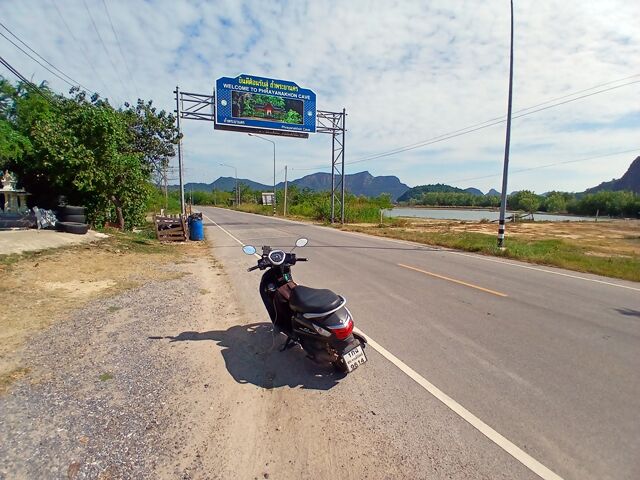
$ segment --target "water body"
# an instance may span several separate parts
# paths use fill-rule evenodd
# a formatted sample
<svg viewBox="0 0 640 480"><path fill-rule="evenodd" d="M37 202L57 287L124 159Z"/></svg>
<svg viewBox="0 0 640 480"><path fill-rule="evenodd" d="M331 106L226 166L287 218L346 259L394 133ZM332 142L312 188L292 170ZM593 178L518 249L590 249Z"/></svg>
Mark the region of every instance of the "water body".
<svg viewBox="0 0 640 480"><path fill-rule="evenodd" d="M434 209L424 208L395 208L384 212L385 216L392 217L415 217L420 218L443 219L474 221L479 221L483 219L494 220L499 220L499 212L491 210L483 210L435 208ZM596 217L587 217L534 213L534 219L537 221L554 221L558 222L565 221L594 221ZM507 211L507 216L515 213Z"/></svg>

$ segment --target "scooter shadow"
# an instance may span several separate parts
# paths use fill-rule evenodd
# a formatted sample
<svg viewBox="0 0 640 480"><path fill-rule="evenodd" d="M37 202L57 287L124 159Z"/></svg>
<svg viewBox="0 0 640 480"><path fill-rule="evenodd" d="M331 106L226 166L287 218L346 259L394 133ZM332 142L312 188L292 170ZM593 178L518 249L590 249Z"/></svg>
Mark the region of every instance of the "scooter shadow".
<svg viewBox="0 0 640 480"><path fill-rule="evenodd" d="M273 332L271 323L254 323L252 324L234 326L226 330L199 332L187 331L173 337L149 337L154 339L167 338L170 342L183 341L203 341L210 340L216 342L219 347L227 369L237 383L252 384L268 389L284 387L323 390L328 390L335 386L346 375L335 370L332 366L318 364L306 357L306 354L298 345L285 351L279 351L287 338L282 334Z"/></svg>

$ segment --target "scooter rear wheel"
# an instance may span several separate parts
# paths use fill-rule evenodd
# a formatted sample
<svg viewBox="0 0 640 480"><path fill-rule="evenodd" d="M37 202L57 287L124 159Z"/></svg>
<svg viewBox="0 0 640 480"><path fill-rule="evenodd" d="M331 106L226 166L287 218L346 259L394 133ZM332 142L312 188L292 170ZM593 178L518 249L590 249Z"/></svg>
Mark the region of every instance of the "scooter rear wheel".
<svg viewBox="0 0 640 480"><path fill-rule="evenodd" d="M333 362L331 363L338 372L346 374L349 373L345 362L341 359L340 359Z"/></svg>

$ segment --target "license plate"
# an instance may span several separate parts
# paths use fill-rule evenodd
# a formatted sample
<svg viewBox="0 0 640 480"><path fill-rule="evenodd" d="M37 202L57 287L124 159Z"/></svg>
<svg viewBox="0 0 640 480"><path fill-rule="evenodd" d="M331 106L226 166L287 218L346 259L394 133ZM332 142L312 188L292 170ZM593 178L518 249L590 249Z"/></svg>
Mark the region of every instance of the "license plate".
<svg viewBox="0 0 640 480"><path fill-rule="evenodd" d="M366 363L367 359L362 346L358 346L343 355L343 359L347 367L348 372L351 372L363 364Z"/></svg>

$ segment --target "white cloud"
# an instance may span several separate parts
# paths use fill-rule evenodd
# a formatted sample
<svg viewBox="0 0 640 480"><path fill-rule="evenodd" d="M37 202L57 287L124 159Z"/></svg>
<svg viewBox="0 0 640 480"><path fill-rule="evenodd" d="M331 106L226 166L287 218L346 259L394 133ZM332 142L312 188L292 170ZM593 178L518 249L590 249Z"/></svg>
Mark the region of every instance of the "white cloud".
<svg viewBox="0 0 640 480"><path fill-rule="evenodd" d="M386 1L238 2L107 1L109 10L135 81L130 82L101 0L69 0L56 3L80 44L74 41L50 0L11 2L0 2L2 22L48 60L85 85L110 97L117 103L135 99L137 93L168 110L175 109L172 92L177 84L185 91L209 93L216 77L247 73L291 80L318 93L320 109L347 109L346 160L351 161L410 144L505 114L508 65L509 4L495 0L484 2L390 2ZM626 1L574 2L516 2L514 110L602 83L640 73L634 60L640 56L639 3ZM640 112L640 83L513 120L511 165L513 171L640 147L640 124L629 115ZM347 167L348 173L367 169L374 174L394 174L410 185L496 175L462 184L486 189L500 186L504 140L504 124L419 149ZM235 163L241 176L268 183L272 180L271 146L241 134L213 131L211 124L184 121L187 180L209 181L232 172L218 163ZM624 155L513 174L508 188L579 190L622 174L635 154ZM279 170L287 163L291 169L330 164L330 136L316 135L308 141L276 138ZM4 58L37 82L46 79L59 91L69 88L0 38ZM87 2L110 56L106 55L83 4ZM626 129L615 123L626 115L630 119ZM82 48L90 52L90 63L83 57Z"/></svg>

